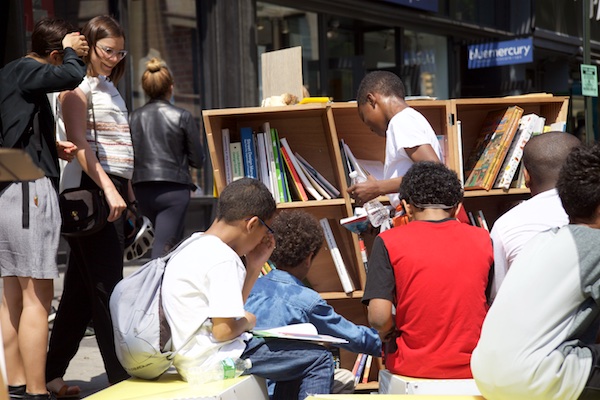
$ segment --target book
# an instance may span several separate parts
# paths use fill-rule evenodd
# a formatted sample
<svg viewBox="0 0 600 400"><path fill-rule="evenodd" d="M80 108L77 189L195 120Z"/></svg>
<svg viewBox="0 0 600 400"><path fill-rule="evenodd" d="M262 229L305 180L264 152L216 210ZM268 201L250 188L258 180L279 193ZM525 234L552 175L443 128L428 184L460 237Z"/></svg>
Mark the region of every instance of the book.
<svg viewBox="0 0 600 400"><path fill-rule="evenodd" d="M536 128L538 121L538 115L531 113L522 117L519 123L519 127L517 133L510 146L497 178L494 184L494 188L498 188L509 189L512 181L518 169L523 153L523 148L532 136L533 132Z"/></svg>
<svg viewBox="0 0 600 400"><path fill-rule="evenodd" d="M376 160L357 159L357 161L362 168L370 175L372 175L375 179L380 180L384 179L384 163L380 161Z"/></svg>
<svg viewBox="0 0 600 400"><path fill-rule="evenodd" d="M226 184L232 183L233 178L231 166L230 145L230 133L228 128L222 128L222 141L224 161L224 165Z"/></svg>
<svg viewBox="0 0 600 400"><path fill-rule="evenodd" d="M489 232L489 228L486 220L482 210L478 210L478 218L479 226Z"/></svg>
<svg viewBox="0 0 600 400"><path fill-rule="evenodd" d="M285 165L290 174L291 180L291 185L297 194L301 201L308 201L308 195L307 195L298 173L294 167L289 156L285 147L281 147L280 152L281 150L282 157Z"/></svg>
<svg viewBox="0 0 600 400"><path fill-rule="evenodd" d="M356 379L356 375L358 371L359 366L361 361L362 353L358 353L356 358L355 361L355 362L351 371L353 376L355 377L355 381Z"/></svg>
<svg viewBox="0 0 600 400"><path fill-rule="evenodd" d="M517 106L511 106L506 109L491 112L487 115L481 130L476 147L474 151L481 154L471 170L465 183L465 190L472 190L479 189L490 190L492 187L510 145L516 133L518 127L518 123L523 113L523 109Z"/></svg>
<svg viewBox="0 0 600 400"><path fill-rule="evenodd" d="M470 211L468 211L468 217L470 224L470 225L475 226L479 226L476 221L472 212Z"/></svg>
<svg viewBox="0 0 600 400"><path fill-rule="evenodd" d="M342 257L329 223L328 218L323 218L319 221L323 231L324 235L332 257L344 291L346 293L354 292L355 288Z"/></svg>
<svg viewBox="0 0 600 400"><path fill-rule="evenodd" d="M248 127L242 127L240 130L240 135L242 147L243 162L244 172L244 176L256 179L258 179L258 175L256 166L256 162L255 141L253 133L252 128Z"/></svg>
<svg viewBox="0 0 600 400"><path fill-rule="evenodd" d="M360 359L359 363L358 368L355 375L355 385L359 383L360 383L365 368L367 356L367 354L362 353L364 354L360 354Z"/></svg>
<svg viewBox="0 0 600 400"><path fill-rule="evenodd" d="M347 144L343 141L343 146L345 154L347 157L349 165L349 172L356 171L358 171L358 175L364 177L365 179L367 175L366 173L359 163Z"/></svg>
<svg viewBox="0 0 600 400"><path fill-rule="evenodd" d="M368 355L366 361L364 369L363 377L362 378L362 383L368 383L373 357L372 355Z"/></svg>
<svg viewBox="0 0 600 400"><path fill-rule="evenodd" d="M345 339L339 338L332 336L319 334L315 326L311 323L302 323L298 324L293 324L285 326L267 329L255 329L250 332L256 337L273 338L308 341L320 343L326 343L343 344L349 342Z"/></svg>
<svg viewBox="0 0 600 400"><path fill-rule="evenodd" d="M239 179L244 177L243 156L241 142L231 142L230 145L231 167L232 171L232 181Z"/></svg>
<svg viewBox="0 0 600 400"><path fill-rule="evenodd" d="M444 164L446 164L447 152L447 136L445 135L436 135L441 151L441 159L440 161Z"/></svg>
<svg viewBox="0 0 600 400"><path fill-rule="evenodd" d="M285 148L288 155L306 191L316 200L323 200L323 196L317 191L308 179L301 168L297 159L296 158L289 145L286 138L281 138L280 141L281 145Z"/></svg>
<svg viewBox="0 0 600 400"><path fill-rule="evenodd" d="M286 191L284 185L285 183L283 165L280 153L280 139L277 131L275 128L271 128L271 135L273 154L275 166L275 171L277 182L278 197L280 202L287 202Z"/></svg>
<svg viewBox="0 0 600 400"><path fill-rule="evenodd" d="M303 164L298 160L298 163L300 168L304 173L308 180L311 184L319 193L323 198L328 199L332 199L332 197L330 193L314 178Z"/></svg>
<svg viewBox="0 0 600 400"><path fill-rule="evenodd" d="M280 203L279 194L277 180L276 168L274 155L273 150L273 145L271 133L270 122L263 122L262 128L265 134L264 138L265 140L265 146L269 167L269 176L271 181L269 187L277 203Z"/></svg>
<svg viewBox="0 0 600 400"><path fill-rule="evenodd" d="M257 151L257 170L258 176L262 183L269 189L271 184L269 173L269 169L267 157L266 152L264 134L263 132L257 132L255 139Z"/></svg>
<svg viewBox="0 0 600 400"><path fill-rule="evenodd" d="M344 227L354 233L359 234L366 231L369 227L369 219L366 213L362 215L356 215L340 219L340 225Z"/></svg>
<svg viewBox="0 0 600 400"><path fill-rule="evenodd" d="M299 154L296 151L294 154L300 163L304 166L306 171L317 181L322 185L325 190L329 193L332 198L336 198L340 196L340 191L332 184L315 168L306 160Z"/></svg>

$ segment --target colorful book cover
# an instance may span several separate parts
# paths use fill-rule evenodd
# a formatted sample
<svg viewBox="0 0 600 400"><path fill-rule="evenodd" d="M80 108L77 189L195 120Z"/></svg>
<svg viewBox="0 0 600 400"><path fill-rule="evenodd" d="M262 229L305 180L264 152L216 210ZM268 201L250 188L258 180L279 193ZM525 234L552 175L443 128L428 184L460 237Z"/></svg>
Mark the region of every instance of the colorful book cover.
<svg viewBox="0 0 600 400"><path fill-rule="evenodd" d="M475 150L477 153L484 142L485 146L478 160L469 174L465 184L465 190L472 190L479 189L490 190L492 187L504 159L517 130L519 121L523 113L523 109L517 106L512 106L502 111L490 112L484 122Z"/></svg>
<svg viewBox="0 0 600 400"><path fill-rule="evenodd" d="M308 197L305 191L300 178L290 159L286 149L282 145L281 152L284 163L290 173L292 185L291 185L295 190L299 198L303 201L308 201Z"/></svg>
<svg viewBox="0 0 600 400"><path fill-rule="evenodd" d="M232 181L239 179L244 177L243 156L240 142L231 142L230 145L231 167L232 171Z"/></svg>

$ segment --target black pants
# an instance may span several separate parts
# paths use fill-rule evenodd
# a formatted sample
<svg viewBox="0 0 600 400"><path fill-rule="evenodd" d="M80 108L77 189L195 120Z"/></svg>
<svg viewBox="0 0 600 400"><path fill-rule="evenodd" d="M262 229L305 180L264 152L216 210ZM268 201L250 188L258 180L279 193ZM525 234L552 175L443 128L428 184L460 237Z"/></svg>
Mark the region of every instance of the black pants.
<svg viewBox="0 0 600 400"><path fill-rule="evenodd" d="M64 289L54 322L50 339L46 370L46 380L50 381L59 377L63 377L71 360L75 355L89 323L93 320L96 338L104 363L108 379L111 384L117 383L129 377L117 359L115 351L113 329L109 311L109 297L115 286L123 277L124 216L115 222L107 223L101 231L92 235L68 240L71 250L64 282ZM125 200L127 195L127 179L109 176ZM84 174L82 187L89 187L91 180Z"/></svg>
<svg viewBox="0 0 600 400"><path fill-rule="evenodd" d="M595 400L600 399L600 345L596 344L594 345L589 345L587 346L592 352L593 359L592 368L590 375L584 389L579 398L579 400Z"/></svg>
<svg viewBox="0 0 600 400"><path fill-rule="evenodd" d="M172 248L183 239L185 217L190 201L190 189L188 185L171 182L142 182L134 184L134 189L141 213L148 218L149 218L153 225L155 234L154 243L152 249L151 258L156 258L164 255Z"/></svg>

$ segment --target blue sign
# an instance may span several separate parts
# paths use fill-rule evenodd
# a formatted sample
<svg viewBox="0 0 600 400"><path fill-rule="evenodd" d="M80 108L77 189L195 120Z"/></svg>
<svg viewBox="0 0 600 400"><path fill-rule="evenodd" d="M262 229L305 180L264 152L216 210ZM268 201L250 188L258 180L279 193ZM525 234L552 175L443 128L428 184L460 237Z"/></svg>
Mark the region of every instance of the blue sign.
<svg viewBox="0 0 600 400"><path fill-rule="evenodd" d="M533 62L533 43L532 38L527 38L508 41L487 43L468 46L468 69L480 68L527 63Z"/></svg>
<svg viewBox="0 0 600 400"><path fill-rule="evenodd" d="M438 0L383 0L385 1L413 8L434 12L438 12Z"/></svg>

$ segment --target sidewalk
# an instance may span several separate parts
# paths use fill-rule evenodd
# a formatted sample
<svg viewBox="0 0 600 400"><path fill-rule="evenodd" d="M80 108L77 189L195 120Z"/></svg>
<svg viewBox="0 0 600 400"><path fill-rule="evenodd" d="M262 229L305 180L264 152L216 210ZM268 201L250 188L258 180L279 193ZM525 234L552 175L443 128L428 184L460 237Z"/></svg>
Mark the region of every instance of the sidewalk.
<svg viewBox="0 0 600 400"><path fill-rule="evenodd" d="M109 386L101 356L96 342L95 335L91 337L86 337L81 341L79 349L77 353L71 362L66 372L64 379L70 385L77 385L82 389L81 398L84 398ZM66 265L59 265L60 277L54 280L54 296L53 305L55 308L59 305L57 300L61 294L63 289L63 279ZM126 263L124 269L124 277L135 271L139 266L149 260L145 258Z"/></svg>

